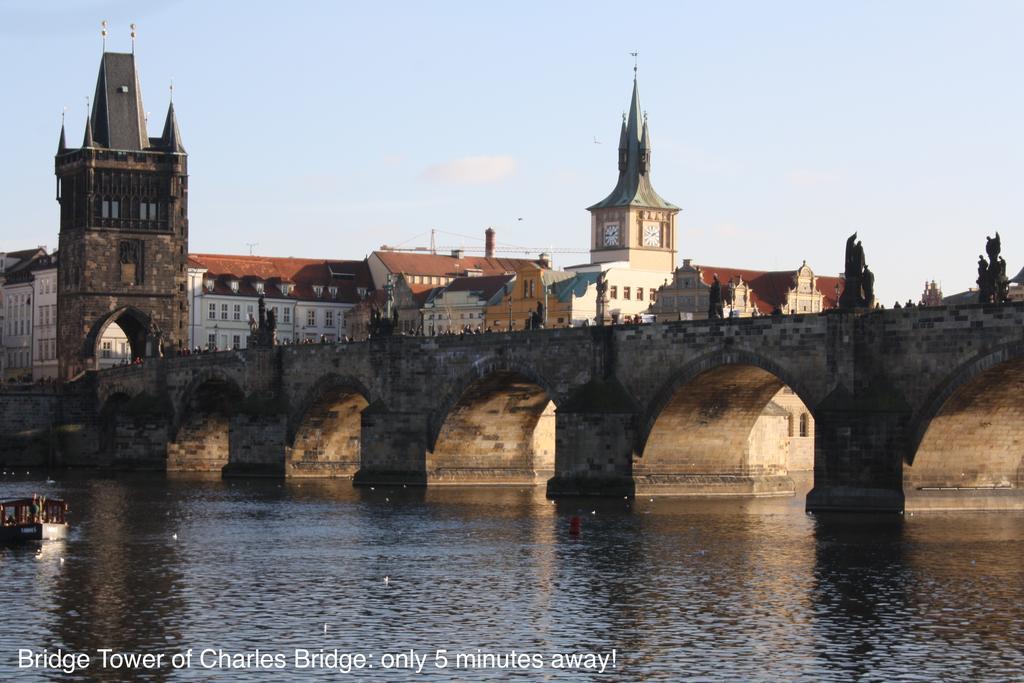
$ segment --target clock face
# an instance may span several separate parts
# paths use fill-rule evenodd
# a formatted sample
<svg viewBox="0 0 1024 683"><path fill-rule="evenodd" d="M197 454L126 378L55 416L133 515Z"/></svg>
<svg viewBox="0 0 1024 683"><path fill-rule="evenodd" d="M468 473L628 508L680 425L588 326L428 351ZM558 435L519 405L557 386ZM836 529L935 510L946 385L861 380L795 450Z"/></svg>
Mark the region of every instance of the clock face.
<svg viewBox="0 0 1024 683"><path fill-rule="evenodd" d="M660 227L656 224L649 224L644 226L643 231L643 245L659 247L661 246L661 232Z"/></svg>
<svg viewBox="0 0 1024 683"><path fill-rule="evenodd" d="M603 243L606 246L614 246L620 244L619 235L619 226L616 224L608 224L604 225Z"/></svg>

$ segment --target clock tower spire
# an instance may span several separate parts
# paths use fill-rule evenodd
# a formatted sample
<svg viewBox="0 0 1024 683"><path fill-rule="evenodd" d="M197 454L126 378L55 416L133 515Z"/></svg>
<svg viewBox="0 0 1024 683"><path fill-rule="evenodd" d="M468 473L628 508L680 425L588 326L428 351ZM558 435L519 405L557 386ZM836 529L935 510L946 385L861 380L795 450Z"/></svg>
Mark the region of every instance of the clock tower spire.
<svg viewBox="0 0 1024 683"><path fill-rule="evenodd" d="M675 218L680 209L657 194L651 183L651 145L647 116L640 106L638 83L634 67L633 89L629 111L623 118L618 155L619 176L616 186L606 198L588 208L592 216L591 263L628 262L630 268L670 273L674 270L676 254L675 237Z"/></svg>

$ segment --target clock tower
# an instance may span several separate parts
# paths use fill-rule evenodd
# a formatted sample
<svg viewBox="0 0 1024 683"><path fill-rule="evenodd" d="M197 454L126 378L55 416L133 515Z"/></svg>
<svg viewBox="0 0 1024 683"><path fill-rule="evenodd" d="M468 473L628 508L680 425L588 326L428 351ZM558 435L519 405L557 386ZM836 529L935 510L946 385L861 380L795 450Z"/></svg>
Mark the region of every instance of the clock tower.
<svg viewBox="0 0 1024 683"><path fill-rule="evenodd" d="M676 216L680 209L660 197L653 188L650 178L651 144L646 114L641 118L637 80L634 76L632 98L629 113L623 116L618 153L619 180L612 192L602 201L588 208L592 215L591 263L628 262L631 269L672 273L675 267L676 255Z"/></svg>

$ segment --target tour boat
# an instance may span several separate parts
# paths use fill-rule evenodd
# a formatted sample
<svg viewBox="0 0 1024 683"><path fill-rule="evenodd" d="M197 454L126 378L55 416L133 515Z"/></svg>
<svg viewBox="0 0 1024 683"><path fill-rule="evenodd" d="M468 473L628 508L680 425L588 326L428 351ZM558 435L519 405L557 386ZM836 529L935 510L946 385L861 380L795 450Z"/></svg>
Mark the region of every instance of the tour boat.
<svg viewBox="0 0 1024 683"><path fill-rule="evenodd" d="M11 543L23 541L63 539L67 534L67 523L65 519L67 504L60 499L35 495L30 498L0 501L0 543Z"/></svg>

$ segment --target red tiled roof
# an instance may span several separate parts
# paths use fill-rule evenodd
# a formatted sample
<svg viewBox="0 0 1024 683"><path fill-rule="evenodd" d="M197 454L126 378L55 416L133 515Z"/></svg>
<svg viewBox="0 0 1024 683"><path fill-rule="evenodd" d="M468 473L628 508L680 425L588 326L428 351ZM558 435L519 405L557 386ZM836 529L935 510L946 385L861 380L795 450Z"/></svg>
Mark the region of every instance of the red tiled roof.
<svg viewBox="0 0 1024 683"><path fill-rule="evenodd" d="M362 288L368 291L372 288L370 273L365 261L335 261L319 259L203 254L189 254L189 266L207 268L204 278L216 280L213 293L217 294L259 297L255 287L256 283L262 282L274 285L281 283L294 284L293 289L287 297L275 286L265 287L266 298L287 298L303 300L319 300L355 303L361 300L357 289ZM229 283L233 279L239 280L238 293L231 290ZM337 298L330 298L328 287L338 287ZM314 286L325 287L321 297L316 296Z"/></svg>
<svg viewBox="0 0 1024 683"><path fill-rule="evenodd" d="M794 287L797 270L783 271L764 271L693 264L701 274L702 281L710 286L716 273L719 277L719 281L724 285L730 282L738 283L740 279L749 285L753 293L752 300L761 313L770 314L776 308L786 304L786 293ZM816 275L816 288L823 297L823 308L828 309L837 307L836 285L841 295L844 282L842 278Z"/></svg>
<svg viewBox="0 0 1024 683"><path fill-rule="evenodd" d="M390 272L417 275L455 277L463 275L468 270L480 270L483 275L495 275L514 272L519 268L531 265L540 265L540 261L529 259L513 259L463 255L460 259L450 255L385 251L373 252Z"/></svg>

